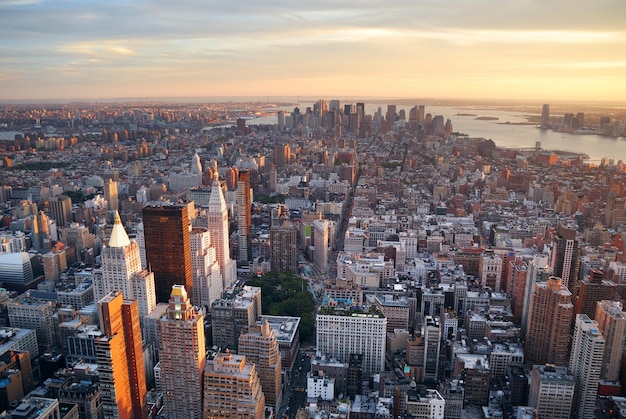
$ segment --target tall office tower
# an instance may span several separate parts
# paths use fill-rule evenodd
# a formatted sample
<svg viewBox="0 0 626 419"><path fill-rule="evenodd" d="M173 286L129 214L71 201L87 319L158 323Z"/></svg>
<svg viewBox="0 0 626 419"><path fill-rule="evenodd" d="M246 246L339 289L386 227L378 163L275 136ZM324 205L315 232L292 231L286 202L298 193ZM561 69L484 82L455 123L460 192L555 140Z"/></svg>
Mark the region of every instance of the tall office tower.
<svg viewBox="0 0 626 419"><path fill-rule="evenodd" d="M118 192L118 183L109 178L104 184L104 191L105 199L107 202L107 211L115 211L119 209Z"/></svg>
<svg viewBox="0 0 626 419"><path fill-rule="evenodd" d="M425 346L424 363L424 381L434 381L438 380L439 367L439 360L441 336L441 329L439 325L438 319L435 319L430 316L426 316L422 334L424 337Z"/></svg>
<svg viewBox="0 0 626 419"><path fill-rule="evenodd" d="M523 298L523 305L521 326L522 338L525 338L528 327L528 319L530 307L530 299L536 282L546 282L552 275L552 270L549 265L549 257L545 254L541 254L539 255L535 255L533 259L528 266L528 274L525 286L525 290Z"/></svg>
<svg viewBox="0 0 626 419"><path fill-rule="evenodd" d="M273 225L270 229L270 253L271 269L275 271L297 273L298 269L297 250L298 250L297 243L298 232L297 228L288 222L277 225Z"/></svg>
<svg viewBox="0 0 626 419"><path fill-rule="evenodd" d="M540 418L563 419L570 419L571 415L575 384L574 377L566 367L550 365L533 365L531 373L531 378L529 394L529 405L535 408Z"/></svg>
<svg viewBox="0 0 626 419"><path fill-rule="evenodd" d="M281 371L282 367L281 356L277 339L267 320L263 320L258 324L251 326L247 332L242 333L239 337L238 354L245 356L247 361L255 365L258 373L266 404L278 408L282 398L282 380Z"/></svg>
<svg viewBox="0 0 626 419"><path fill-rule="evenodd" d="M387 110L385 118L390 124L393 124L398 118L396 105L389 104L387 107Z"/></svg>
<svg viewBox="0 0 626 419"><path fill-rule="evenodd" d="M336 111L341 111L341 101L338 99L333 99L329 101L329 106L328 104L329 111L335 110Z"/></svg>
<svg viewBox="0 0 626 419"><path fill-rule="evenodd" d="M359 116L360 120L363 121L365 120L365 103L363 102L357 102L356 105L356 112Z"/></svg>
<svg viewBox="0 0 626 419"><path fill-rule="evenodd" d="M575 383L575 387L573 411L574 417L581 419L590 418L594 417L594 410L603 357L605 346L605 341L598 328L598 324L592 320L585 314L578 314L576 318L572 342L569 367L574 377Z"/></svg>
<svg viewBox="0 0 626 419"><path fill-rule="evenodd" d="M553 275L560 277L567 288L574 293L578 285L577 280L578 272L579 268L578 241L576 237L577 232L575 226L567 226L560 224L557 228L557 233L552 242L553 246L550 265L553 271Z"/></svg>
<svg viewBox="0 0 626 419"><path fill-rule="evenodd" d="M243 170L239 172L236 193L237 215L238 222L239 242L239 250L238 263L247 264L250 259L250 244L251 214L252 194L250 186L250 170Z"/></svg>
<svg viewBox="0 0 626 419"><path fill-rule="evenodd" d="M57 221L57 226L60 227L66 227L64 226L72 221L72 202L70 197L66 196L62 196L58 197L53 197L48 200L49 217Z"/></svg>
<svg viewBox="0 0 626 419"><path fill-rule="evenodd" d="M425 106L423 105L419 105L418 108L418 117L417 115L418 122L419 124L423 124L425 121Z"/></svg>
<svg viewBox="0 0 626 419"><path fill-rule="evenodd" d="M595 315L595 320L601 333L605 340L605 346L600 377L602 379L611 382L615 382L619 380L623 353L626 329L626 315L620 302L604 300L597 303L597 309Z"/></svg>
<svg viewBox="0 0 626 419"><path fill-rule="evenodd" d="M279 111L277 115L277 120L278 128L279 132L283 132L285 128L285 115L284 111Z"/></svg>
<svg viewBox="0 0 626 419"><path fill-rule="evenodd" d="M207 362L204 378L204 403L203 418L210 418L263 419L265 410L265 398L255 365L247 361L245 355L234 355L227 352L220 352L211 360Z"/></svg>
<svg viewBox="0 0 626 419"><path fill-rule="evenodd" d="M210 308L213 301L220 298L223 288L223 282L217 260L215 247L211 244L211 234L206 228L198 227L194 227L191 232L190 239L192 266L193 292L191 300L194 305L204 307Z"/></svg>
<svg viewBox="0 0 626 419"><path fill-rule="evenodd" d="M315 220L312 225L313 229L314 241L315 248L314 253L314 263L319 272L324 273L328 266L328 259L329 253L328 249L330 236L329 231L329 224L327 220Z"/></svg>
<svg viewBox="0 0 626 419"><path fill-rule="evenodd" d="M348 131L357 134L361 123L360 117L358 113L351 113L348 117Z"/></svg>
<svg viewBox="0 0 626 419"><path fill-rule="evenodd" d="M550 123L550 108L549 104L544 104L542 107L541 117L540 128L545 129L550 128L551 124Z"/></svg>
<svg viewBox="0 0 626 419"><path fill-rule="evenodd" d="M608 280L603 280L603 272L601 271L592 269L589 274L589 277L582 280L579 287L578 294L574 300L574 315L582 314L586 314L590 319L594 320L597 307L597 303L602 300L613 300L617 295L617 284Z"/></svg>
<svg viewBox="0 0 626 419"><path fill-rule="evenodd" d="M139 246L136 242L130 240L121 222L119 215L115 210L113 229L108 244L103 247L101 256L102 260L102 275L94 275L93 287L94 291L94 300L98 301L111 292L116 291L121 292L125 299L137 299L140 317L148 316L156 304L156 299L154 279L154 273L142 269Z"/></svg>
<svg viewBox="0 0 626 419"><path fill-rule="evenodd" d="M417 133L419 125L418 120L418 107L417 105L413 107L412 107L409 112L409 132L412 133Z"/></svg>
<svg viewBox="0 0 626 419"><path fill-rule="evenodd" d="M98 311L102 335L95 338L95 346L103 404L104 416L108 418L147 418L147 412L146 397L147 393L138 306L136 300L124 300L121 293L114 292L108 294L98 302Z"/></svg>
<svg viewBox="0 0 626 419"><path fill-rule="evenodd" d="M214 181L209 200L209 206L207 214L208 220L208 228L211 234L211 242L216 250L216 256L222 278L222 290L227 289L237 280L236 261L232 260L230 256L229 237L228 210L226 202L219 181Z"/></svg>
<svg viewBox="0 0 626 419"><path fill-rule="evenodd" d="M144 228L144 235L146 254L146 259L149 269L154 272L156 295L157 302L168 302L173 284L184 285L187 291L192 293L192 271L189 235L191 229L190 212L194 211L192 202L171 204L165 203L153 203L143 208L142 212Z"/></svg>
<svg viewBox="0 0 626 419"><path fill-rule="evenodd" d="M173 419L202 419L203 373L206 362L204 326L203 316L195 310L191 304L184 286L180 285L173 285L166 315L161 318L159 323L160 343L159 358L165 417Z"/></svg>
<svg viewBox="0 0 626 419"><path fill-rule="evenodd" d="M571 301L571 293L563 284L559 277L551 277L545 282L535 282L531 298L525 346L526 361L533 364L543 364L548 363L563 366L568 364L568 350L570 342L570 327L573 315L573 305Z"/></svg>
<svg viewBox="0 0 626 419"><path fill-rule="evenodd" d="M318 312L316 318L317 327L316 332L317 350L324 354L334 357L341 362L347 362L351 354L363 354L363 375L368 376L384 370L384 360L386 344L386 328L387 318L377 310L372 310L368 313L355 313L323 305Z"/></svg>

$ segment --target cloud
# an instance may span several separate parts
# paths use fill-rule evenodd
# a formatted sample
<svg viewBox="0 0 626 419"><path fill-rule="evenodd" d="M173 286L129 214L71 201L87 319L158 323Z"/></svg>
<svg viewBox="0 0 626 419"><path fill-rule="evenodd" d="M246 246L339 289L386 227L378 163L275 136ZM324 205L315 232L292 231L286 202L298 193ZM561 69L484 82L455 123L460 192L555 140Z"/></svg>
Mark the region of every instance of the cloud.
<svg viewBox="0 0 626 419"><path fill-rule="evenodd" d="M235 90L243 78L250 84L271 82L271 86L280 86L280 80L292 80L294 85L339 80L354 92L360 88L384 90L388 77L412 86L415 80L472 77L482 80L518 80L524 72L535 71L546 77L570 71L586 77L581 83L595 83L592 77L600 71L623 70L626 33L622 20L626 13L626 0L597 0L591 7L587 1L570 0L565 7L560 0L451 0L444 4L437 0L400 0L384 3L377 0L294 2L290 0L241 0L234 2L211 0L93 0L88 2L53 0L38 2L26 0L0 0L0 73L23 71L23 85L0 82L0 91L27 92L41 79L54 86L53 74L82 78L96 85L129 83L126 88L138 88L138 77L170 92L183 85L175 76L192 78L198 89L215 81Z"/></svg>

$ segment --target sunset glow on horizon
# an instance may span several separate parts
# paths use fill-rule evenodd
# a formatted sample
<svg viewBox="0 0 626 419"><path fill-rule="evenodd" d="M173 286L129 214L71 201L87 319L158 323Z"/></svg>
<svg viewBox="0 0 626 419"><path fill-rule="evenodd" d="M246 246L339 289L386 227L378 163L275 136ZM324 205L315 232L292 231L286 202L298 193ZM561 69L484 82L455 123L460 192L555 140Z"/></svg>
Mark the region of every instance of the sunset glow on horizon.
<svg viewBox="0 0 626 419"><path fill-rule="evenodd" d="M70 1L0 0L0 100L75 99L108 99L120 97L311 96L356 96L529 100L543 102L576 100L585 101L626 101L626 1L602 0L592 3L576 0L568 2L515 0L504 3L496 0L435 2L401 0L388 5L371 1L318 1L307 5L278 0L226 2L188 0L176 1Z"/></svg>

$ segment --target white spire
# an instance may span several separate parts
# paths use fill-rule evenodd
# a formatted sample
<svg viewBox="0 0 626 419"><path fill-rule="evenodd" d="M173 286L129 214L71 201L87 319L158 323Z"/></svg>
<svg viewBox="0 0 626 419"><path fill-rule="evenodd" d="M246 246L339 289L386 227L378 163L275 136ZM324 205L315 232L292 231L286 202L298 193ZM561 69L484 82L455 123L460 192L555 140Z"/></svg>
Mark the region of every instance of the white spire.
<svg viewBox="0 0 626 419"><path fill-rule="evenodd" d="M214 180L209 200L209 212L214 213L222 213L227 210L227 205L222 191L218 180Z"/></svg>
<svg viewBox="0 0 626 419"><path fill-rule="evenodd" d="M124 247L130 245L130 240L122 224L118 211L115 211L114 218L114 223L109 242L109 247Z"/></svg>

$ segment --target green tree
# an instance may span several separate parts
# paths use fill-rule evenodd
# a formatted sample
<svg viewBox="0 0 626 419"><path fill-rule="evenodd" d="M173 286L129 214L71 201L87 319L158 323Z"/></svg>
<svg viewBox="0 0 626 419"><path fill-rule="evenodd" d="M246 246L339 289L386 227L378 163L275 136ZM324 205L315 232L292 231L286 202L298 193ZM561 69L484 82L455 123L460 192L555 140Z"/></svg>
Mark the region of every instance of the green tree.
<svg viewBox="0 0 626 419"><path fill-rule="evenodd" d="M281 273L272 271L267 273L262 278L254 278L247 282L247 285L261 287L263 313L271 315L284 316L300 317L300 334L301 340L307 341L312 337L314 320L315 304L306 284L303 283L304 279L289 273Z"/></svg>

